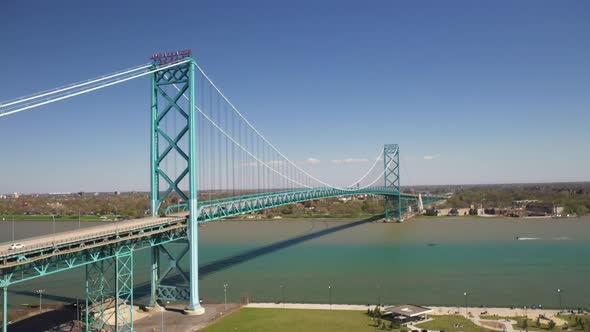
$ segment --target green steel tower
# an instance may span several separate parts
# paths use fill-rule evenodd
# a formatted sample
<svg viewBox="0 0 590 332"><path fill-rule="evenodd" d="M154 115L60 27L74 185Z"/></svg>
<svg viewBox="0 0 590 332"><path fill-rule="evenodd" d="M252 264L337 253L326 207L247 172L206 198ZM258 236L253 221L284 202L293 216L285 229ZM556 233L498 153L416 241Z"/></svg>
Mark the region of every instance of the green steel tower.
<svg viewBox="0 0 590 332"><path fill-rule="evenodd" d="M399 148L398 144L386 144L384 147L383 157L384 161L384 184L386 188L391 188L397 190L397 195L385 195L385 218L389 219L393 218L398 220L398 221L402 219L401 193L400 178L400 173Z"/></svg>
<svg viewBox="0 0 590 332"><path fill-rule="evenodd" d="M158 216L162 211L162 202L178 199L187 203L189 207L188 228L189 233L188 241L184 241L185 247L176 257L162 245L153 246L151 250L151 287L150 306L154 308L158 307L158 300L188 300L187 314L202 314L205 310L200 306L198 283L198 212L197 199L198 189L197 112L195 108L195 61L190 57L191 51L186 51L158 54L152 56L154 69L170 63L179 62L179 65L155 72L152 76L151 101L151 210L152 216ZM189 286L165 285L163 280L174 270L187 282ZM189 253L190 273L183 271L180 265L180 260ZM162 275L161 258L167 259L168 265ZM180 187L188 185L188 193ZM170 163L174 163L174 167L168 167ZM173 123L172 129L169 123ZM180 163L180 169L176 168Z"/></svg>

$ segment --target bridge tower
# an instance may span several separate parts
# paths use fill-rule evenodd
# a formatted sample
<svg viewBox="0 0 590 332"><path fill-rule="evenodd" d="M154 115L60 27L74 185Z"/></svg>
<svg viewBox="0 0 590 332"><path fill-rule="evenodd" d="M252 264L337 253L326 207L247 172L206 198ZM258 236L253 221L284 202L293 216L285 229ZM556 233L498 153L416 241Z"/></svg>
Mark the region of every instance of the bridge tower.
<svg viewBox="0 0 590 332"><path fill-rule="evenodd" d="M191 50L184 51L158 54L152 56L153 68L180 61L189 61L152 74L151 99L151 213L155 217L161 214L164 200L168 203L182 200L187 203L190 209L188 220L188 240L183 242L184 248L176 255L177 250L168 250L162 245L154 245L151 249L151 284L150 307L160 309L157 300L188 300L187 314L203 314L205 309L200 306L198 283L198 218L199 212L197 207L198 183L197 119L198 115L195 108L195 63L191 57ZM174 271L189 285L165 285L165 278ZM182 268L180 262L187 253L190 264L190 273L186 273ZM180 187L188 188L188 193ZM168 264L162 264L163 259ZM164 267L165 273L161 273ZM174 167L169 166L173 163Z"/></svg>
<svg viewBox="0 0 590 332"><path fill-rule="evenodd" d="M403 215L402 211L400 177L399 144L386 144L384 147L383 157L384 161L384 184L386 188L392 188L396 190L398 194L396 195L389 195L385 196L385 219L389 219L393 218L401 221Z"/></svg>

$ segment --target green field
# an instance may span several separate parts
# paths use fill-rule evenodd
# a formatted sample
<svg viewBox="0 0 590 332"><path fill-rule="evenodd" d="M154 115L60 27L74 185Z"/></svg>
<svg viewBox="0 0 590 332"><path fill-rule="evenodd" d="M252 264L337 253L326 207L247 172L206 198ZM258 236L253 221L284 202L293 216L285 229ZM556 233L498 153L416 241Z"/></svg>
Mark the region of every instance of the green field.
<svg viewBox="0 0 590 332"><path fill-rule="evenodd" d="M365 331L369 332L379 330L365 312L357 311L319 310L291 309L271 309L243 308L236 312L222 319L218 322L202 330L205 332L240 331L273 332L277 331L286 332L310 332Z"/></svg>
<svg viewBox="0 0 590 332"><path fill-rule="evenodd" d="M440 331L440 330L449 331L478 332L491 332L492 330L481 327L474 324L474 323L462 316L456 315L446 315L434 316L430 316L433 320L424 323L418 324L416 326L424 329ZM460 324L461 325L456 327L456 324Z"/></svg>

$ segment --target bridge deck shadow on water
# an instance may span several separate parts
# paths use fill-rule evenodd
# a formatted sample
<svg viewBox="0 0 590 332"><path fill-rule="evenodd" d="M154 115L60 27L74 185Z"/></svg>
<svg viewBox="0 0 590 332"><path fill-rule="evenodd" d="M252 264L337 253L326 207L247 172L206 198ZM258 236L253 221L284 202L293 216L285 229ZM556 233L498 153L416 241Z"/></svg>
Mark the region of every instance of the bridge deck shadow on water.
<svg viewBox="0 0 590 332"><path fill-rule="evenodd" d="M352 222L347 222L337 226L328 228L310 233L303 234L298 236L259 247L231 256L208 263L199 267L199 274L200 278L232 267L239 264L294 246L307 241L348 229L378 220L383 218L383 214L369 218ZM44 293L43 298L61 302L74 303L76 299L60 295ZM150 283L135 287L134 292L135 298L147 296L150 294ZM184 280L180 275L176 275L164 280L166 284L185 284ZM22 290L9 290L9 292L16 294L34 297L38 297L37 292Z"/></svg>

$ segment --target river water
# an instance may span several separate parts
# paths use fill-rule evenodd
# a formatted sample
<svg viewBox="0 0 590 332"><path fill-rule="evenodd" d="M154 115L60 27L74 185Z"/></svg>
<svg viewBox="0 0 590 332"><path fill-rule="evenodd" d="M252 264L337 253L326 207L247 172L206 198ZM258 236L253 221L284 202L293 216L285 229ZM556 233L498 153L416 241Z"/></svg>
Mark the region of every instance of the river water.
<svg viewBox="0 0 590 332"><path fill-rule="evenodd" d="M223 301L223 284L228 283L228 301L238 301L240 296L248 296L251 302L278 301L284 296L286 302L328 303L330 299L334 303L366 304L385 303L409 303L429 305L465 305L465 291L469 305L506 306L539 305L546 307L559 307L557 288L561 289L562 307L590 307L590 218L554 219L519 219L459 217L455 218L418 218L402 224L329 220L219 221L200 226L200 295L206 302ZM36 289L45 289L44 301L73 301L84 298L84 272L80 269L46 277L11 287L8 298L11 306L38 302ZM138 295L136 303L146 303L145 287L149 281L148 251L143 249L135 254L135 283ZM51 221L15 221L15 239L53 232ZM0 242L10 241L12 236L12 222L0 222ZM75 229L79 222L56 222L57 231ZM82 222L82 228L97 224L92 222ZM171 251L179 251L173 245Z"/></svg>

